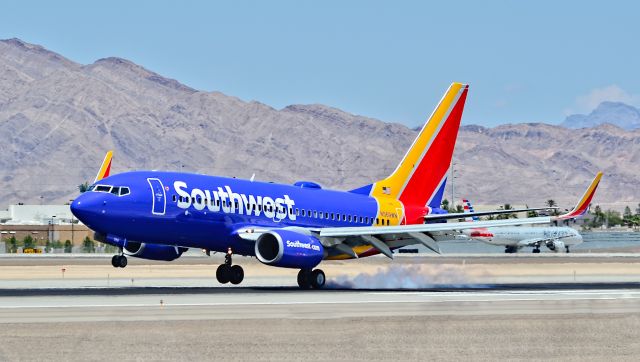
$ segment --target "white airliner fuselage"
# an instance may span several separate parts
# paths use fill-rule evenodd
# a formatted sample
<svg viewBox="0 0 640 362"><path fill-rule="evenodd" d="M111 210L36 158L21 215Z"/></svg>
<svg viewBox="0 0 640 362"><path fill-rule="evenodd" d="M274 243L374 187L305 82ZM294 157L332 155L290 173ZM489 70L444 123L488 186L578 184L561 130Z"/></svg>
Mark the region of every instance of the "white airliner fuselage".
<svg viewBox="0 0 640 362"><path fill-rule="evenodd" d="M575 229L568 227L495 227L491 228L480 228L463 231L465 235L473 239L479 240L494 245L505 246L505 252L510 253L517 252L518 249L528 246L533 247L535 253L540 252L540 246L545 246L550 250L556 252L568 252L570 246L574 246L583 242L582 236Z"/></svg>

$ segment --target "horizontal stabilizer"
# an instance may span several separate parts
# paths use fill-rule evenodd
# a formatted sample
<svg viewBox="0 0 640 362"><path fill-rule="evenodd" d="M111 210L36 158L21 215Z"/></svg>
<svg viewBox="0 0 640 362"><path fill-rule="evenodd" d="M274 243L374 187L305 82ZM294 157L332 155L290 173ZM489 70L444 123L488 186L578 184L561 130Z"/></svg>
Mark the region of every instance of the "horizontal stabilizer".
<svg viewBox="0 0 640 362"><path fill-rule="evenodd" d="M485 211L471 212L455 213L441 214L430 214L424 216L425 221L439 220L458 219L477 216L484 216L505 214L509 214L525 212L533 211L552 210L557 209L557 207L544 207L540 208L526 208L520 209L498 210Z"/></svg>

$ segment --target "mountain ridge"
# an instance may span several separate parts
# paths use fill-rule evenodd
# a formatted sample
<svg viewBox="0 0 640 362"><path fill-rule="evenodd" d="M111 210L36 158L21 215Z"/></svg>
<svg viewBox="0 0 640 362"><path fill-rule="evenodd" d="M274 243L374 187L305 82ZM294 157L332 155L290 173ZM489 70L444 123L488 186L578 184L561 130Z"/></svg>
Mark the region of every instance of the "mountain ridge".
<svg viewBox="0 0 640 362"><path fill-rule="evenodd" d="M0 204L17 203L66 202L77 194L76 184L92 180L106 149L115 149L113 172L135 169L164 169L249 178L254 172L260 180L291 183L299 179L311 179L331 188L352 189L385 177L394 169L418 133L406 126L348 113L333 107L318 104L290 105L279 110L256 101L246 101L218 92L200 91L122 58L108 57L87 65L78 64L44 48L16 40L0 40L0 131L5 137L3 150L0 154ZM515 124L490 128L474 125L461 126L454 158L456 200L466 196L478 204L510 203L539 205L549 198L556 199L562 207L571 207L598 170L605 170L605 178L594 202L602 204L624 202L632 205L640 199L640 175L630 171L640 158L640 131L628 131L609 125L574 130L547 124ZM424 114L437 104L435 98Z"/></svg>

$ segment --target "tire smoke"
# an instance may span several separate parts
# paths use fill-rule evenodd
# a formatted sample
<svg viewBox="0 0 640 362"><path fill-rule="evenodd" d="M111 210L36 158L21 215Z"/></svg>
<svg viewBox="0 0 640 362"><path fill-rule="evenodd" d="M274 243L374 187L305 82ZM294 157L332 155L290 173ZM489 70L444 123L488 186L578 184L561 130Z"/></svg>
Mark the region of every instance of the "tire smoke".
<svg viewBox="0 0 640 362"><path fill-rule="evenodd" d="M355 276L341 275L327 282L327 287L337 289L410 289L470 287L479 288L485 287L485 285L476 283L477 275L472 275L463 268L453 265L432 265L426 266L414 265L408 266L396 265L392 265L384 268L378 268L375 273L361 273ZM485 271L481 277L488 277Z"/></svg>

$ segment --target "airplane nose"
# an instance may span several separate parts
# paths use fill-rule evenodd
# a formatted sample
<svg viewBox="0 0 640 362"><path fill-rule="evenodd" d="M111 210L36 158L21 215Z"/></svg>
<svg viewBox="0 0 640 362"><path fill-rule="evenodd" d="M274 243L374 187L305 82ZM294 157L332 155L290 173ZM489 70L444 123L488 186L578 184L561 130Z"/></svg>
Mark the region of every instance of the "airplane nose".
<svg viewBox="0 0 640 362"><path fill-rule="evenodd" d="M79 220L85 224L89 224L89 220L92 215L99 215L101 206L103 204L102 200L95 194L89 194L85 193L76 198L71 204L70 207L72 214Z"/></svg>

